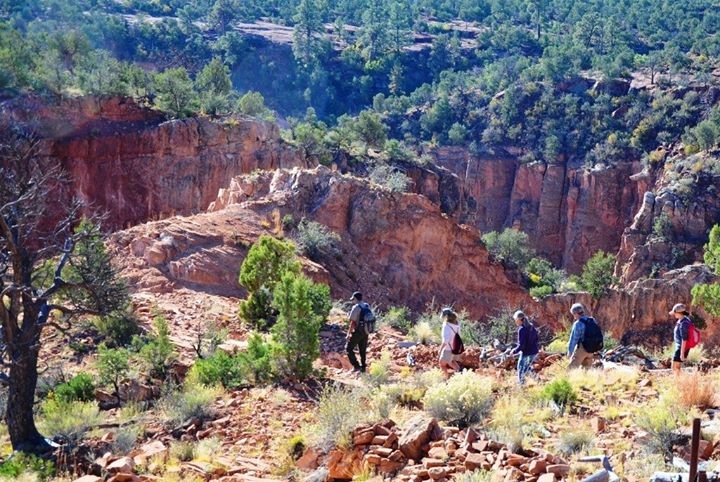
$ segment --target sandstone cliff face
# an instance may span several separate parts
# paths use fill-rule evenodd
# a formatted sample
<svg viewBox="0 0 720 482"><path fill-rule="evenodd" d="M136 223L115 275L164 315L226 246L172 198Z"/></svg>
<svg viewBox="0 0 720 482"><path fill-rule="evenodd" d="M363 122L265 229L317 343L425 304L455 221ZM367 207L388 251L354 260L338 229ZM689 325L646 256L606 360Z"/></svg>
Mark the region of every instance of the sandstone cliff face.
<svg viewBox="0 0 720 482"><path fill-rule="evenodd" d="M703 245L707 242L709 230L716 224L720 223L720 176L710 174L687 176L681 179L680 183L685 182L685 192L679 191L679 183L668 178L667 170L645 191L642 203L635 216L632 223L623 233L615 271L615 275L624 283L663 273L673 268L702 260ZM652 175L643 173L638 176L651 181Z"/></svg>
<svg viewBox="0 0 720 482"><path fill-rule="evenodd" d="M500 265L491 262L476 229L459 225L442 213L438 206L421 195L389 193L357 178L344 175L319 167L311 170L280 170L236 178L228 189L223 191L207 213L185 218L176 218L150 223L113 234L110 245L125 274L137 288L172 289L183 286L235 296L244 295L236 281L238 270L251 242L264 233L282 235L282 218L289 214L297 221L304 217L325 224L341 236L335 251L322 254L315 262L305 260L306 269L314 278L330 283L334 297L345 299L355 288L364 291L368 299L386 307L394 304L407 305L416 310L423 310L428 303L451 304L458 308L467 308L474 317L482 318L504 306L524 306L533 303L526 292L508 278Z"/></svg>
<svg viewBox="0 0 720 482"><path fill-rule="evenodd" d="M622 233L637 208L642 193L638 184L630 178L641 169L639 163L629 163L589 170L582 168L568 168L563 165L521 164L512 156L481 158L470 156L464 148L442 148L434 152L437 163L459 176L461 188L458 210L450 212L462 221L475 226L483 232L513 227L523 230L530 235L531 242L538 252L571 272L578 272L588 258L598 250L616 252L619 247Z"/></svg>
<svg viewBox="0 0 720 482"><path fill-rule="evenodd" d="M91 98L70 99L53 108L32 99L2 106L3 112L32 127L42 138L42 154L59 159L70 175L69 193L108 213L107 227L114 229L178 214L190 214L204 210L233 176L258 170L305 165L295 151L281 142L277 125L252 119L236 118L223 122L200 118L167 121L157 112L137 105L129 98Z"/></svg>

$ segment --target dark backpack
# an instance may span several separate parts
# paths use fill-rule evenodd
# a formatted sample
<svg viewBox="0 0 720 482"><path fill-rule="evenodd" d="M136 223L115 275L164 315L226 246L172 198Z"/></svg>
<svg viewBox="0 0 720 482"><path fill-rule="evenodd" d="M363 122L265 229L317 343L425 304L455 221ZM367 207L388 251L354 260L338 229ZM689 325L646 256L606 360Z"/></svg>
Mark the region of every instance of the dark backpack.
<svg viewBox="0 0 720 482"><path fill-rule="evenodd" d="M360 307L360 311L357 330L362 330L367 335L375 332L375 326L376 318L370 307L367 303L363 303L359 305Z"/></svg>
<svg viewBox="0 0 720 482"><path fill-rule="evenodd" d="M582 347L589 353L595 353L601 351L604 345L604 341L602 331L594 318L590 317L584 317L579 320L585 325L584 335L581 343Z"/></svg>
<svg viewBox="0 0 720 482"><path fill-rule="evenodd" d="M452 354L457 355L461 354L465 351L464 344L459 334L459 329L455 333L451 343L451 350Z"/></svg>

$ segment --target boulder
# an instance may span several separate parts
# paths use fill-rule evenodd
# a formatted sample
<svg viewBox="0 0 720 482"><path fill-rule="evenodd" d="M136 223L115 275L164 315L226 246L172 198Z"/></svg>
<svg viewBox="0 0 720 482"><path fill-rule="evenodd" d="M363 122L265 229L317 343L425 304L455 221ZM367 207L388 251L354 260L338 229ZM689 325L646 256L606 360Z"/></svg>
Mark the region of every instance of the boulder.
<svg viewBox="0 0 720 482"><path fill-rule="evenodd" d="M74 482L103 482L103 479L97 476L91 475L86 475L74 480Z"/></svg>
<svg viewBox="0 0 720 482"><path fill-rule="evenodd" d="M528 470L531 474L536 475L540 475L546 473L547 463L544 459L537 459L536 460L532 460L529 464Z"/></svg>
<svg viewBox="0 0 720 482"><path fill-rule="evenodd" d="M129 457L122 457L107 465L106 470L110 473L132 473L135 464L133 459Z"/></svg>
<svg viewBox="0 0 720 482"><path fill-rule="evenodd" d="M429 477L433 480L439 480L445 478L447 474L447 469L444 467L434 467L428 469L428 473Z"/></svg>
<svg viewBox="0 0 720 482"><path fill-rule="evenodd" d="M312 447L308 447L305 451L303 455L296 461L295 465L301 470L307 471L314 470L319 466L318 460L321 454L318 450Z"/></svg>
<svg viewBox="0 0 720 482"><path fill-rule="evenodd" d="M403 454L409 459L419 460L423 458L423 452L422 447L431 441L438 439L442 436L442 432L436 420L419 414L408 422L399 441L399 447Z"/></svg>
<svg viewBox="0 0 720 482"><path fill-rule="evenodd" d="M486 457L479 453L470 453L466 456L464 464L465 468L469 471L473 471L482 467L482 465L486 463Z"/></svg>
<svg viewBox="0 0 720 482"><path fill-rule="evenodd" d="M555 464L551 465L548 465L546 469L547 473L552 474L557 477L560 478L567 476L570 472L571 468L570 465L564 464Z"/></svg>
<svg viewBox="0 0 720 482"><path fill-rule="evenodd" d="M538 482L555 482L555 475L551 473L546 473L541 475L540 475L537 481Z"/></svg>
<svg viewBox="0 0 720 482"><path fill-rule="evenodd" d="M360 451L356 450L348 451L339 449L335 449L329 453L326 463L328 470L328 480L338 479L343 480L352 479L353 475L357 473L362 464L362 455Z"/></svg>

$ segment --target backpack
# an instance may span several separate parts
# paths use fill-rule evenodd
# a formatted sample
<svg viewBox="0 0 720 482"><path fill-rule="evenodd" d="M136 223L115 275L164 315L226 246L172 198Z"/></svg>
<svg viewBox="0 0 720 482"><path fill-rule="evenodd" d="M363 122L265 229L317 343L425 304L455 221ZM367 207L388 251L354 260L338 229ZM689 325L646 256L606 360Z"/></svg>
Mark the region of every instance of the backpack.
<svg viewBox="0 0 720 482"><path fill-rule="evenodd" d="M600 351L603 349L604 343L602 331L596 321L591 317L584 317L579 320L584 324L585 328L583 339L581 342L582 347L589 353L595 353Z"/></svg>
<svg viewBox="0 0 720 482"><path fill-rule="evenodd" d="M358 323L358 330L362 329L366 335L368 335L375 332L375 326L376 318L370 307L367 303L363 303L359 305L360 307L360 311Z"/></svg>
<svg viewBox="0 0 720 482"><path fill-rule="evenodd" d="M686 349L690 349L696 347L700 343L701 339L700 331L696 328L693 322L689 318L685 318L688 320L688 338L686 344Z"/></svg>
<svg viewBox="0 0 720 482"><path fill-rule="evenodd" d="M459 334L459 328L455 333L450 346L452 354L457 355L461 354L465 351L464 344Z"/></svg>

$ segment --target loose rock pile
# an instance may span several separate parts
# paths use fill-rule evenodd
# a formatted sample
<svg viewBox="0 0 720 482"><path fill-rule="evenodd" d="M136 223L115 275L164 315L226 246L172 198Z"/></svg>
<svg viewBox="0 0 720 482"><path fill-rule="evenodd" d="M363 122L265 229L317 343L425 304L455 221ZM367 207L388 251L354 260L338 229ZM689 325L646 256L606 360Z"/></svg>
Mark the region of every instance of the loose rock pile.
<svg viewBox="0 0 720 482"><path fill-rule="evenodd" d="M561 458L545 452L527 450L520 454L514 453L504 444L491 440L472 429L462 430L455 427L440 428L436 420L422 415L412 418L401 431L391 419L372 425L360 425L353 432L353 448L348 450L337 449L329 454L327 461L328 475L327 480L349 480L363 465L372 467L380 476L403 482L438 481L447 481L457 474L478 470L492 471L498 479L508 482L551 482L566 477L572 468Z"/></svg>

